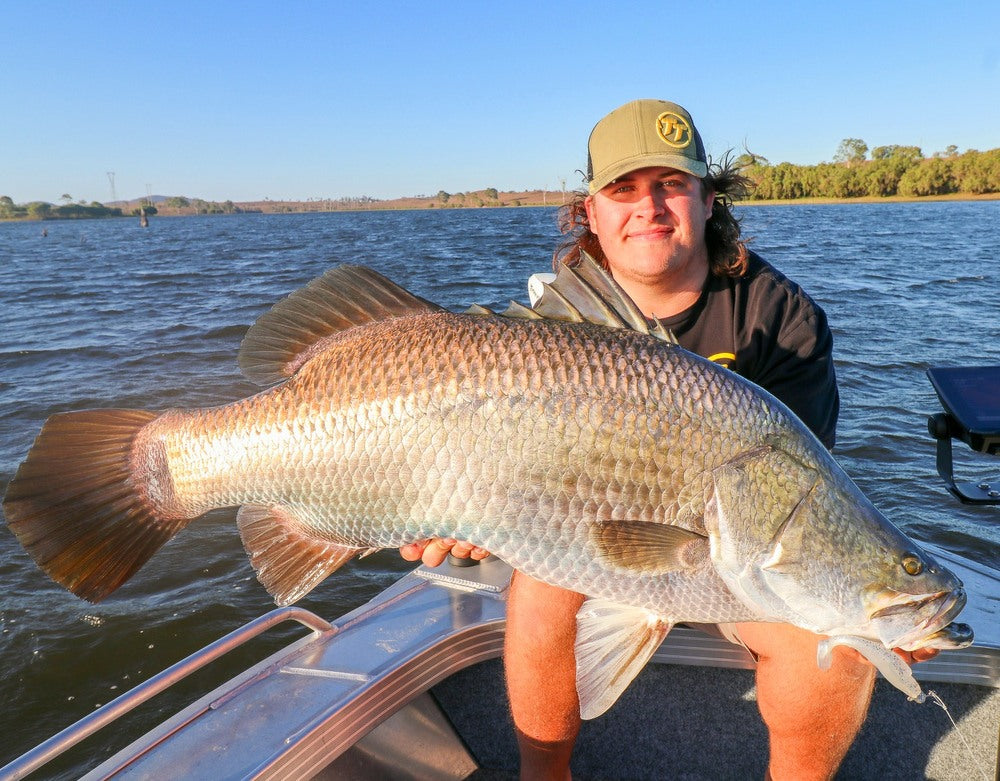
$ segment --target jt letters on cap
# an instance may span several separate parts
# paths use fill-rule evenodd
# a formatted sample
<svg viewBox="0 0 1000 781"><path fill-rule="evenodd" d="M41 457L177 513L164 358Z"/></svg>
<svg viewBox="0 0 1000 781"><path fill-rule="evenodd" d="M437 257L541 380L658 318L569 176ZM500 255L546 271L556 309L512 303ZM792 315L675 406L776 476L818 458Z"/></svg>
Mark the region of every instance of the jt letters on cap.
<svg viewBox="0 0 1000 781"><path fill-rule="evenodd" d="M686 147L691 143L692 134L690 125L684 118L674 112L664 112L657 117L657 133L664 142L673 147L680 149Z"/></svg>

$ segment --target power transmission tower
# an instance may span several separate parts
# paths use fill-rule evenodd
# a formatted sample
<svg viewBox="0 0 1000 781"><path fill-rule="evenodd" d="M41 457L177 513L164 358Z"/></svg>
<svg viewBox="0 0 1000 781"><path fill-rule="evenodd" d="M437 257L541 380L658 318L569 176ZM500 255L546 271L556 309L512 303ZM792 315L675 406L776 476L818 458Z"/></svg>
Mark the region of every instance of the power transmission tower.
<svg viewBox="0 0 1000 781"><path fill-rule="evenodd" d="M107 174L110 184L112 198L112 202L117 202L117 198L114 179L115 177L115 171L108 171Z"/></svg>

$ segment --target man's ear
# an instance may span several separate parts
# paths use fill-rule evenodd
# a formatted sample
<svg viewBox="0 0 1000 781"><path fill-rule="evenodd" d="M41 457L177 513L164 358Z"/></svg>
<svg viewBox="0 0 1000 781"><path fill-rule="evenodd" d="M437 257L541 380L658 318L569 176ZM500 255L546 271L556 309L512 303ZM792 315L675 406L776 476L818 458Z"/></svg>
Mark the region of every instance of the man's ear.
<svg viewBox="0 0 1000 781"><path fill-rule="evenodd" d="M593 201L594 197L593 195L588 195L584 201L585 210L587 215L590 231L596 235L598 234L596 211Z"/></svg>

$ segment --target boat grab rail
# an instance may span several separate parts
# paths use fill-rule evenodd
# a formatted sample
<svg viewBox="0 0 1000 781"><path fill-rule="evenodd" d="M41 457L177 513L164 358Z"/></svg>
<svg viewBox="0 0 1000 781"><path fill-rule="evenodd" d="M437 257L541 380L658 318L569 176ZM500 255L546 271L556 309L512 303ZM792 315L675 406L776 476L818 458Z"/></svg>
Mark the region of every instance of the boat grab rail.
<svg viewBox="0 0 1000 781"><path fill-rule="evenodd" d="M0 769L0 781L12 781L23 778L109 724L186 677L279 624L288 621L296 621L317 633L326 632L333 628L330 623L310 611L295 606L276 609L246 624L190 655L89 714Z"/></svg>

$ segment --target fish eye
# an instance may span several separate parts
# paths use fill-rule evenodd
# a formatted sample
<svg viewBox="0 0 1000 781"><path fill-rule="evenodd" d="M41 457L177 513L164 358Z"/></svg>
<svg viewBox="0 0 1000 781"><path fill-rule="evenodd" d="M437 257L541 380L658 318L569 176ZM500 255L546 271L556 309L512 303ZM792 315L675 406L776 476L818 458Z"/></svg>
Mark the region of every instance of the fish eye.
<svg viewBox="0 0 1000 781"><path fill-rule="evenodd" d="M920 575L923 570L923 562L915 555L911 554L906 556L902 560L902 566L906 573L912 576Z"/></svg>

